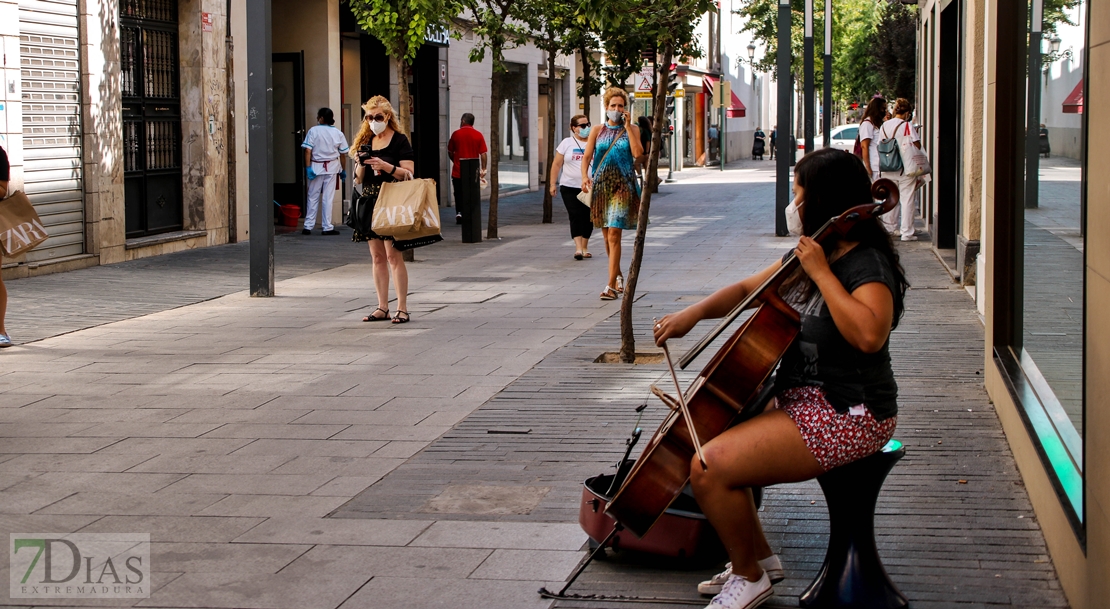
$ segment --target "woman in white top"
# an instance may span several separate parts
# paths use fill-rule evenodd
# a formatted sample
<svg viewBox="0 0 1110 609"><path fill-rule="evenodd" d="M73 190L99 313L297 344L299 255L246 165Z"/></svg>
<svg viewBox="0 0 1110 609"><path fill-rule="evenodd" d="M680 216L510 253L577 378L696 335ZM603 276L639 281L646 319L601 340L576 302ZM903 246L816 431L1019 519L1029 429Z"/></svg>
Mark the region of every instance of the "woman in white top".
<svg viewBox="0 0 1110 609"><path fill-rule="evenodd" d="M906 176L904 169L898 176L888 172L883 176L892 179L899 187L900 201L899 207L881 217L882 222L888 233L899 234L902 241L916 241L914 222L916 208L915 193L920 183L920 178L913 176ZM904 166L908 156L907 151L910 146L920 149L920 136L910 121L912 110L910 102L904 98L898 98L894 105L892 118L883 123L878 135L878 140L897 138Z"/></svg>
<svg viewBox="0 0 1110 609"><path fill-rule="evenodd" d="M593 226L590 215L590 207L584 204L577 198L582 189L582 174L581 165L591 127L589 120L585 115L575 115L570 122L571 136L564 139L557 147L548 181L550 193L555 197L557 185L569 217L571 234L575 244L575 261L593 257L588 250L588 241L592 234ZM554 176L559 176L557 181Z"/></svg>
<svg viewBox="0 0 1110 609"><path fill-rule="evenodd" d="M348 153L349 149L344 133L334 126L335 121L333 111L328 108L320 108L317 115L318 124L309 130L302 145L304 152L308 188L307 207L302 234L310 234L315 225L318 212L322 211L320 218L323 235L336 235L340 234L331 221L332 207L336 189L335 184L337 178L342 171L341 155Z"/></svg>
<svg viewBox="0 0 1110 609"><path fill-rule="evenodd" d="M887 109L887 101L881 97L875 97L868 104L864 113L864 117L859 126L858 136L862 152L861 157L866 168L874 180L879 178L879 155L877 147L880 139L876 136L884 120Z"/></svg>

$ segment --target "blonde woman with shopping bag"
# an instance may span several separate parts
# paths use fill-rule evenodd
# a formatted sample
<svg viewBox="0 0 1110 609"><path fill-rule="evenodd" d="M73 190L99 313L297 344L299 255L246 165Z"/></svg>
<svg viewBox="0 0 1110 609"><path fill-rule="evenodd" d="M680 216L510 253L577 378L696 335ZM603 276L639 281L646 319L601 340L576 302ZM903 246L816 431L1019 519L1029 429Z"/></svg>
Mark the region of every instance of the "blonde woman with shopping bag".
<svg viewBox="0 0 1110 609"><path fill-rule="evenodd" d="M414 172L414 152L408 139L400 130L392 105L383 96L373 96L362 107L366 115L349 153L359 161L354 182L362 187L362 199L371 199L371 207L384 183L412 179ZM356 229L353 240L368 243L372 259L372 271L378 305L372 312L363 318L364 322L384 321L390 318L394 324L407 323L410 319L407 303L408 275L402 252L396 248L394 237L378 235L371 230L364 234ZM389 313L389 282L391 275L397 296L397 312L391 319Z"/></svg>

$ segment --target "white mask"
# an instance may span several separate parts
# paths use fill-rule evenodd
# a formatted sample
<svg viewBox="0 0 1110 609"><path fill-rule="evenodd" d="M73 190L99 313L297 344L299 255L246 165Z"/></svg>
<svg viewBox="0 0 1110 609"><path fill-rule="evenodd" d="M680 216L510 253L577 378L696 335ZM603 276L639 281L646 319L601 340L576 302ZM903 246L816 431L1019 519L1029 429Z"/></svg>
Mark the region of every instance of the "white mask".
<svg viewBox="0 0 1110 609"><path fill-rule="evenodd" d="M796 199L792 199L785 211L786 220L789 234L796 237L802 236L804 225L796 203Z"/></svg>
<svg viewBox="0 0 1110 609"><path fill-rule="evenodd" d="M621 111L613 110L608 110L606 113L607 117L610 122L616 123L620 122L623 114Z"/></svg>
<svg viewBox="0 0 1110 609"><path fill-rule="evenodd" d="M387 122L370 121L370 127L372 131L375 135L379 135L381 133L385 130L387 126Z"/></svg>

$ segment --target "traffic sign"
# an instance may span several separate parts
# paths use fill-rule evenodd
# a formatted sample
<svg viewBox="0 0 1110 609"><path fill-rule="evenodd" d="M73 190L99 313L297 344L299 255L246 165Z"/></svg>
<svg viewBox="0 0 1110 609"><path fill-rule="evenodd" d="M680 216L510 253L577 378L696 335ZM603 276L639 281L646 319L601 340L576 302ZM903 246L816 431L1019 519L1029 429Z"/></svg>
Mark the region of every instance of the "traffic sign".
<svg viewBox="0 0 1110 609"><path fill-rule="evenodd" d="M637 91L634 95L634 99L652 99L652 93L648 92L643 92Z"/></svg>
<svg viewBox="0 0 1110 609"><path fill-rule="evenodd" d="M641 73L637 75L636 93L645 92L650 93L653 89L653 75Z"/></svg>
<svg viewBox="0 0 1110 609"><path fill-rule="evenodd" d="M673 92L674 97L683 97L685 96L683 88L678 88Z"/></svg>

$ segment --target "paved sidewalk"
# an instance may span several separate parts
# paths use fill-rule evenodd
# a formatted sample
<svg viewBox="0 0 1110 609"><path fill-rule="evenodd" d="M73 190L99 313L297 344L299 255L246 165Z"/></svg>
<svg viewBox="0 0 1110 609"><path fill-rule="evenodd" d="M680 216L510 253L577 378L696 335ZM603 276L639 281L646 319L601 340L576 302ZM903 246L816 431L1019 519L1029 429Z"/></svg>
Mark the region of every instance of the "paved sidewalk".
<svg viewBox="0 0 1110 609"><path fill-rule="evenodd" d="M597 300L606 272L598 238L591 261L575 262L561 205L554 225L524 224L524 217L539 218L537 199L524 195L503 200L503 242L469 247L447 243L417 251L429 262L410 265L413 322L400 327L359 322L372 296L367 258L333 266L328 261L279 283L276 299L250 299L242 291L141 316L117 310L118 321L33 342L0 355L0 535L6 532L150 532L154 594L137 607L550 608L534 591L563 581L581 558L585 537L576 523L579 484L616 462L649 383L663 378L662 367L592 364L601 351L615 350L618 303ZM911 452L888 482L880 510L881 549L893 575L917 606L1065 605L996 418L974 373L980 365L981 331L965 293L950 286L924 243L906 251L918 297L894 344L906 404L899 433ZM744 162L730 172L690 171L655 201L637 321L644 351L649 318L672 310L779 257L791 243L772 236L770 171ZM775 602L788 605L817 567L826 541L824 507L813 483L770 489L767 526L791 573ZM715 566L638 568L618 560L592 566L576 590L693 597L690 586ZM661 412L654 403L642 426L650 433ZM225 287L246 278L227 270ZM93 606L125 606L119 601L88 602ZM0 606L24 605L0 596Z"/></svg>

